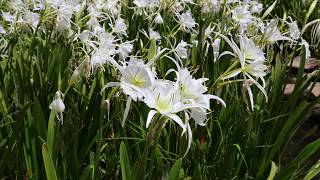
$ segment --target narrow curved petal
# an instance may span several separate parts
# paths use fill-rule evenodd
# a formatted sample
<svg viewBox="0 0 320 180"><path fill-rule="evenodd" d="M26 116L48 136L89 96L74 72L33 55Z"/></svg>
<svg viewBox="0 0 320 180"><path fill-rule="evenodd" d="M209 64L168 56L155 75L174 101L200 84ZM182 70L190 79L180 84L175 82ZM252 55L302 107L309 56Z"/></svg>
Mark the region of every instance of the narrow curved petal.
<svg viewBox="0 0 320 180"><path fill-rule="evenodd" d="M224 100L219 97L214 95L206 95L208 98L217 100L218 101L225 107L226 107L226 105L224 101L222 101Z"/></svg>
<svg viewBox="0 0 320 180"><path fill-rule="evenodd" d="M183 157L185 157L189 151L191 147L192 139L192 131L190 126L188 122L187 125L187 138L188 142L186 152L185 152Z"/></svg>
<svg viewBox="0 0 320 180"><path fill-rule="evenodd" d="M127 100L125 109L122 122L122 127L124 127L124 125L128 116L128 115L130 108L132 100L133 99L129 96Z"/></svg>
<svg viewBox="0 0 320 180"><path fill-rule="evenodd" d="M197 108L201 108L208 109L209 111L210 108L202 104L198 103L193 103L195 104L185 104L183 107L183 109L188 109Z"/></svg>
<svg viewBox="0 0 320 180"><path fill-rule="evenodd" d="M230 55L234 57L235 57L237 56L233 53L229 51L225 51L219 55L218 59L219 59L224 56L226 55Z"/></svg>
<svg viewBox="0 0 320 180"><path fill-rule="evenodd" d="M239 73L240 75L241 69L236 69L236 70L229 72L231 73L221 78L223 80L229 79L238 75Z"/></svg>
<svg viewBox="0 0 320 180"><path fill-rule="evenodd" d="M120 82L110 82L106 84L101 90L101 92L105 90L107 88L118 86L120 86Z"/></svg>
<svg viewBox="0 0 320 180"><path fill-rule="evenodd" d="M248 93L251 107L252 110L254 110L254 106L253 97L252 91L249 85L246 85L246 86Z"/></svg>
<svg viewBox="0 0 320 180"><path fill-rule="evenodd" d="M157 112L156 110L150 110L148 114L146 125L146 128L148 128L149 124L150 124L154 116Z"/></svg>
<svg viewBox="0 0 320 180"><path fill-rule="evenodd" d="M185 132L186 128L186 126L183 122L180 117L175 114L166 114L166 116L167 116L177 123L177 124L183 128L183 130L182 134Z"/></svg>
<svg viewBox="0 0 320 180"><path fill-rule="evenodd" d="M263 87L264 86L262 86L255 80L249 75L247 73L247 75L252 82L253 80L253 82L259 89L263 94L265 97L267 103L268 99L267 93Z"/></svg>

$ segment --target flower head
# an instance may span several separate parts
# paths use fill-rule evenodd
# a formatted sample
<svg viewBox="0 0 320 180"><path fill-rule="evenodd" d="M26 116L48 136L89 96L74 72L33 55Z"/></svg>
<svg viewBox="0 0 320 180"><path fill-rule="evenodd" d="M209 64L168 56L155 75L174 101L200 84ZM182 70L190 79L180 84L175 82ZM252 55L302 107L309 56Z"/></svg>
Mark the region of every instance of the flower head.
<svg viewBox="0 0 320 180"><path fill-rule="evenodd" d="M185 12L181 14L178 14L178 16L180 27L181 27L183 31L187 32L194 31L194 29L196 25L196 23L192 16L191 12L189 11Z"/></svg>
<svg viewBox="0 0 320 180"><path fill-rule="evenodd" d="M242 6L235 8L232 12L232 16L233 20L234 20L239 23L243 25L249 24L252 20L253 17L252 16L250 12L250 11L247 10L246 6Z"/></svg>
<svg viewBox="0 0 320 180"><path fill-rule="evenodd" d="M50 105L49 104L49 109L50 109L55 112L58 113L57 117L61 124L63 124L63 116L62 112L63 113L65 109L65 106L61 98L61 94L58 90L55 94L54 98Z"/></svg>

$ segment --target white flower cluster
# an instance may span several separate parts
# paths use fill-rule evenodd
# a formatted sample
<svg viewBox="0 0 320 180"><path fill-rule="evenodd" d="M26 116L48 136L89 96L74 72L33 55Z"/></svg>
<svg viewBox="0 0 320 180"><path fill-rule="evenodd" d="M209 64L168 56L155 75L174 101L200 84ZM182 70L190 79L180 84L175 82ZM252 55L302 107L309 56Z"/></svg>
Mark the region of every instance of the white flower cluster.
<svg viewBox="0 0 320 180"><path fill-rule="evenodd" d="M164 79L158 79L156 73L151 69L150 64L146 64L141 60L132 58L129 62L123 65L123 67L118 66L121 76L120 82L110 82L104 87L106 88L116 86L120 86L124 93L129 96L125 114L127 113L130 106L131 100L144 102L147 106L151 108L147 118L146 124L147 128L152 121L154 116L158 113L176 122L183 130L184 133L188 129L187 133L189 138L188 150L189 149L192 137L192 135L189 123L190 117L194 120L196 124L203 126L206 124L207 114L210 109L210 99L214 99L217 100L225 106L224 101L217 96L206 94L207 88L203 83L208 79L204 78L198 79L193 78L187 69L178 67L178 70L169 70L176 73L176 81L172 81ZM182 112L185 117L184 121L179 116ZM127 116L128 115L124 115L123 126Z"/></svg>
<svg viewBox="0 0 320 180"><path fill-rule="evenodd" d="M207 120L207 115L210 110L210 100L215 99L225 106L224 101L218 97L207 93L208 89L205 85L206 78L195 79L187 68L190 64L191 52L200 51L202 58L212 64L221 62L223 57L228 56L233 64L216 81L230 81L241 82L248 95L250 102L249 108L254 109L254 98L251 88L254 84L263 94L267 100L267 94L265 90L265 77L268 72L268 60L264 57L269 48L278 43L287 43L291 46L300 45L307 49L306 57L310 57L309 44L301 36L301 31L296 22L289 17L285 20L273 19L268 20L260 16L263 9L262 4L255 0L208 0L204 1L182 0L169 1L163 0L133 0L128 7L127 1L113 0L94 0L90 1L70 0L31 0L26 3L20 0L12 0L7 3L8 7L6 11L1 11L0 24L0 38L8 36L21 26L27 24L34 31L38 28L45 32L47 27L45 23L40 23L48 18L53 22L53 32L62 34L82 52L84 58L77 65L70 80L71 84L75 83L79 77L85 74L88 77L98 70L107 66L119 73L121 77L115 82L109 82L105 88L119 86L128 97L126 109L123 118L123 125L127 118L132 100L144 102L151 109L146 120L147 128L156 114L160 114L176 122L188 134L190 147L191 131L189 121L193 119L197 125L204 126ZM159 61L173 62L177 68L168 70L166 74L175 73L175 80L162 78L157 75ZM61 114L65 109L59 93L50 106L51 109ZM233 51L222 51L221 42L226 42ZM283 25L281 29L277 25L282 21Z"/></svg>

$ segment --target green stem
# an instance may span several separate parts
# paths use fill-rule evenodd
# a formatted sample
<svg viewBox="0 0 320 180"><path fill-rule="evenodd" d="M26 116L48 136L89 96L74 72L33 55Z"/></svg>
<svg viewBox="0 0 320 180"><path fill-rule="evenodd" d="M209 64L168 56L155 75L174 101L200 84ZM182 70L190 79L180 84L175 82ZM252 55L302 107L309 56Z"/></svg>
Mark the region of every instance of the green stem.
<svg viewBox="0 0 320 180"><path fill-rule="evenodd" d="M232 70L233 70L233 68L237 66L239 63L239 61L235 61L223 74L218 77L216 81L215 81L211 87L213 90L214 88L221 79L221 78L225 76Z"/></svg>

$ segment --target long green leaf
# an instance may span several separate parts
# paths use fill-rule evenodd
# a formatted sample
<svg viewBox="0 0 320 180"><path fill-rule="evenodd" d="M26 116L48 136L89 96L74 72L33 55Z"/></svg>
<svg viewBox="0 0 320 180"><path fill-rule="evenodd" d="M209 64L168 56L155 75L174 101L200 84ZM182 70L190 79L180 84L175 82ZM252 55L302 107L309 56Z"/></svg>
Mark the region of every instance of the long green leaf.
<svg viewBox="0 0 320 180"><path fill-rule="evenodd" d="M273 180L278 170L278 166L272 161L272 163L270 173L267 179L268 180Z"/></svg>
<svg viewBox="0 0 320 180"><path fill-rule="evenodd" d="M304 20L305 22L306 24L310 16L314 10L317 4L318 0L314 0L310 6L308 11L306 15Z"/></svg>
<svg viewBox="0 0 320 180"><path fill-rule="evenodd" d="M320 174L320 159L317 163L310 168L307 174L304 178L303 180L310 180L316 176L316 175Z"/></svg>
<svg viewBox="0 0 320 180"><path fill-rule="evenodd" d="M131 170L129 162L129 160L126 147L124 143L125 142L121 142L120 147L120 161L122 177L123 180L127 180L131 179Z"/></svg>
<svg viewBox="0 0 320 180"><path fill-rule="evenodd" d="M49 119L48 127L47 138L47 142L48 150L51 156L53 151L54 137L55 121L55 112L51 111Z"/></svg>
<svg viewBox="0 0 320 180"><path fill-rule="evenodd" d="M168 176L167 180L175 180L179 179L179 175L182 163L182 159L180 157L174 164L171 169Z"/></svg>
<svg viewBox="0 0 320 180"><path fill-rule="evenodd" d="M264 13L262 16L262 20L263 19L271 13L271 12L274 8L277 2L277 0L275 0L273 4L269 7L268 8Z"/></svg>
<svg viewBox="0 0 320 180"><path fill-rule="evenodd" d="M42 153L45 169L47 177L48 180L58 180L54 165L50 154L48 150L48 146L44 143L42 146Z"/></svg>

